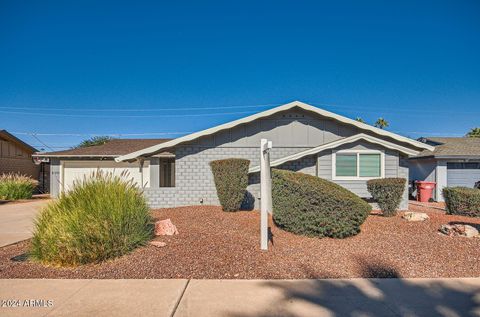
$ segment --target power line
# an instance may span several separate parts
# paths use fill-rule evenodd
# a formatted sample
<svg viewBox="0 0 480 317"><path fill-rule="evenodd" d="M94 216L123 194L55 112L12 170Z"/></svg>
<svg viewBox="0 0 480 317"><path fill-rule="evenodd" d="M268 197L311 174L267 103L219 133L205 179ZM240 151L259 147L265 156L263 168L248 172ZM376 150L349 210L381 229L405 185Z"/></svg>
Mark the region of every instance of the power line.
<svg viewBox="0 0 480 317"><path fill-rule="evenodd" d="M81 137L88 136L109 136L113 137L128 136L136 136L157 135L176 135L189 134L193 132L163 132L141 133L103 133L105 134L99 133L46 133L28 132L24 132L10 131L10 133L17 135L30 135L34 134L38 136L77 136Z"/></svg>
<svg viewBox="0 0 480 317"><path fill-rule="evenodd" d="M31 134L31 136L37 140L39 142L52 151L54 151L54 149L48 145L38 138L35 134Z"/></svg>
<svg viewBox="0 0 480 317"><path fill-rule="evenodd" d="M263 104L261 105L226 106L212 107L190 107L182 108L184 107L168 108L146 108L140 109L132 108L134 109L114 108L105 109L93 108L83 108L79 109L73 108L53 108L31 107L0 106L0 109L27 110L59 111L65 111L88 112L149 112L172 111L184 111L207 110L236 109L239 108L260 108L265 107L276 106L279 104Z"/></svg>
<svg viewBox="0 0 480 317"><path fill-rule="evenodd" d="M198 114L182 114L160 115L96 115L74 114L64 114L52 113L54 114L30 112L6 111L1 110L0 113L10 114L27 115L43 116L64 117L74 117L97 118L163 118L186 117L193 117L214 116L221 115L244 114L252 114L255 113L251 111L231 112L224 112L216 113L214 112Z"/></svg>
<svg viewBox="0 0 480 317"><path fill-rule="evenodd" d="M197 107L187 106L189 107L159 108L131 108L133 109L115 108L102 109L96 108L55 108L27 107L5 106L0 106L0 109L27 110L58 111L87 112L150 112L173 111L186 111L209 110L235 109L242 108L262 108L279 105L276 103L269 103L271 104L247 105L221 106ZM314 103L321 107L332 108L349 109L364 112L381 111L385 114L384 110L389 110L390 107L368 107L367 111L363 110L366 106L354 105L345 105L326 103ZM431 110L413 109L399 109L397 106L393 112L390 110L391 113L433 113L458 114L458 111ZM480 112L461 111L465 114L480 114ZM192 116L195 114L188 114L186 115L171 115L174 116ZM137 117L151 117L149 116L134 116ZM51 114L54 115L65 115L63 114ZM230 114L228 113L217 113L220 114ZM70 115L74 117L78 115ZM24 114L24 111L19 113ZM161 115L164 116L171 116L169 115Z"/></svg>
<svg viewBox="0 0 480 317"><path fill-rule="evenodd" d="M414 108L416 109L402 109L397 106L393 107L378 107L380 106L371 107L356 105L358 106L348 105L329 104L323 103L311 103L322 107L328 107L344 109L348 109L355 110L361 112L376 112L380 111L383 113L389 113L384 111L385 110L389 111L392 113L413 113L411 114L421 113L438 114L436 113L453 114L458 114L459 112L455 110L450 111L438 110L437 109L431 110L425 110ZM462 114L480 114L480 112L461 111ZM396 108L394 111L389 110L392 108ZM362 110L367 107L367 110Z"/></svg>

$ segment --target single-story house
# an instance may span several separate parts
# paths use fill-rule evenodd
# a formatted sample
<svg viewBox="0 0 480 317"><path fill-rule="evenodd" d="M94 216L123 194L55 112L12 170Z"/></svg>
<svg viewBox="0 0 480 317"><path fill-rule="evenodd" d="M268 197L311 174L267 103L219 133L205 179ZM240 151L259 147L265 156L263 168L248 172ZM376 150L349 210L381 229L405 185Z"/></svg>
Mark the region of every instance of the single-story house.
<svg viewBox="0 0 480 317"><path fill-rule="evenodd" d="M136 182L144 188L144 193L151 207L164 207L205 204L217 206L218 200L209 163L213 160L229 158L243 158L251 160L248 191L256 206L260 197L259 180L260 140L264 137L274 143L270 154L272 166L303 172L330 180L343 186L361 197L370 198L365 182L372 178L395 177L409 178L408 159L426 150L434 151L434 146L386 131L304 103L296 101L230 122L171 140L115 140L101 146L58 152L43 153L37 156L50 158L52 178L51 194L55 196L71 187L75 179L81 178L98 168L117 173L127 169ZM408 205L408 190L406 190L401 208L406 209ZM131 142L125 147L124 142Z"/></svg>
<svg viewBox="0 0 480 317"><path fill-rule="evenodd" d="M463 186L473 188L475 183L480 181L480 138L458 137L425 137L418 140L422 142L435 147L434 150L425 150L410 159L410 180L414 181L418 180L436 182L436 189L434 192L434 199L438 201L443 201L442 190L444 187Z"/></svg>

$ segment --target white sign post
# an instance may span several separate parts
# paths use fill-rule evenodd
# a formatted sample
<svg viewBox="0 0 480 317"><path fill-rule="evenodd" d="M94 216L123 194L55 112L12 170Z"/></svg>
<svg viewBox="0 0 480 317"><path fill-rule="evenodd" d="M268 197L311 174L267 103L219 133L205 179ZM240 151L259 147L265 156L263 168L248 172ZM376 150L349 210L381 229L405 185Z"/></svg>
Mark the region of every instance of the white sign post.
<svg viewBox="0 0 480 317"><path fill-rule="evenodd" d="M268 213L272 211L272 203L271 182L270 159L269 153L272 148L272 142L265 139L261 139L260 150L261 154L260 159L260 176L261 202L260 200L261 208L261 219L260 223L261 243L261 250L268 250Z"/></svg>

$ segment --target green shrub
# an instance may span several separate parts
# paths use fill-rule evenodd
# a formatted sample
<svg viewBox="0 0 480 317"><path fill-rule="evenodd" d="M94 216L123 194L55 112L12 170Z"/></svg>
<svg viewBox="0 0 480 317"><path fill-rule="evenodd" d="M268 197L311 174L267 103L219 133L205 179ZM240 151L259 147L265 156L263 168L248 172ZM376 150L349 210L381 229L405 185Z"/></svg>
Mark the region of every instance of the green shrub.
<svg viewBox="0 0 480 317"><path fill-rule="evenodd" d="M447 214L451 214L468 216L475 217L480 217L480 189L471 188L463 187L445 187L443 190L443 195L446 204Z"/></svg>
<svg viewBox="0 0 480 317"><path fill-rule="evenodd" d="M402 178L384 178L382 179L375 179L367 181L367 188L369 192L377 203L382 211L384 216L394 216L401 203L405 189L406 179Z"/></svg>
<svg viewBox="0 0 480 317"><path fill-rule="evenodd" d="M210 162L211 169L214 177L214 181L220 203L224 211L239 211L245 196L248 183L248 172L250 161L245 159L240 159L232 158L228 159L218 160Z"/></svg>
<svg viewBox="0 0 480 317"><path fill-rule="evenodd" d="M128 182L121 177L98 172L76 184L71 191L62 195L56 200L47 205L36 219L30 254L32 258L45 264L68 266L98 262L122 255L147 242L152 236L152 222L146 202L142 194L132 181Z"/></svg>
<svg viewBox="0 0 480 317"><path fill-rule="evenodd" d="M360 225L364 222L371 210L371 206L352 192L330 181L306 174L282 170L272 169L273 219L278 226L288 231L309 236L342 238L354 235L360 232Z"/></svg>
<svg viewBox="0 0 480 317"><path fill-rule="evenodd" d="M31 199L33 192L38 184L39 182L27 176L13 173L9 173L0 175L0 200L8 200Z"/></svg>

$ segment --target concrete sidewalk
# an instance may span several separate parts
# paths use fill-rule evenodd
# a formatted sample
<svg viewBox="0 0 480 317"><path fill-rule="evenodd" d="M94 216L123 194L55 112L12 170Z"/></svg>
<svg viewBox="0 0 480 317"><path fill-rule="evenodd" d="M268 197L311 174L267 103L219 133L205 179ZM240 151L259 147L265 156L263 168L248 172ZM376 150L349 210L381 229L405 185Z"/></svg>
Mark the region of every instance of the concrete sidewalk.
<svg viewBox="0 0 480 317"><path fill-rule="evenodd" d="M0 308L0 316L201 316L390 316L480 316L480 279L346 279L342 280L0 280L0 300L19 300L22 307ZM48 307L25 307L25 300L38 300L30 303L41 304Z"/></svg>
<svg viewBox="0 0 480 317"><path fill-rule="evenodd" d="M31 238L34 224L34 219L42 207L48 203L51 199L44 199L28 202L23 202L8 204L4 204L0 205L0 247L20 241Z"/></svg>

